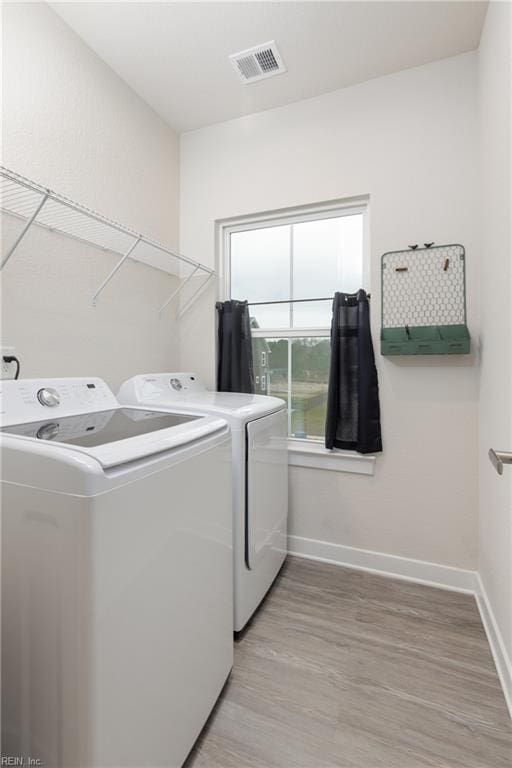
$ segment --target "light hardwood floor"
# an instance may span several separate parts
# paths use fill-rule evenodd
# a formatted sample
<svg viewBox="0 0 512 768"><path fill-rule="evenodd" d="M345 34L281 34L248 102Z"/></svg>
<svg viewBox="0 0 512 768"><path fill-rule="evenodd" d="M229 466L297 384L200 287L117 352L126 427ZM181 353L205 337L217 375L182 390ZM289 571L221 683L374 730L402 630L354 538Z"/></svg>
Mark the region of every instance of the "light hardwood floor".
<svg viewBox="0 0 512 768"><path fill-rule="evenodd" d="M474 597L295 558L289 558L266 600L236 645L234 670L218 704L185 767L190 768L414 768L422 766L449 768L492 768L512 765L512 728Z"/></svg>

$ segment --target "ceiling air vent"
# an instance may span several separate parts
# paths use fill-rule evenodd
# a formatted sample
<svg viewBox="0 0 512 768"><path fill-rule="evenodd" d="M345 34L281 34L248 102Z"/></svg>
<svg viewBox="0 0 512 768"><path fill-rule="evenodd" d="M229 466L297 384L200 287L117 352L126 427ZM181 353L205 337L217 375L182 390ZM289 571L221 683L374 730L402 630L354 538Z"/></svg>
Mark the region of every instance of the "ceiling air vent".
<svg viewBox="0 0 512 768"><path fill-rule="evenodd" d="M253 82L286 72L286 68L274 40L270 42L230 55L229 58L233 66L237 72L241 80L245 83Z"/></svg>

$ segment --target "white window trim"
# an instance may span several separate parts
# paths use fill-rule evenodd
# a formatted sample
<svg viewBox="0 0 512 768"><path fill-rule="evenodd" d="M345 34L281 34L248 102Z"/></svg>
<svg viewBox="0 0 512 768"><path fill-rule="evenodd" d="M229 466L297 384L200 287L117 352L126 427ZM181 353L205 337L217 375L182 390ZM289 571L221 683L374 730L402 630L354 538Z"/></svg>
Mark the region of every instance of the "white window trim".
<svg viewBox="0 0 512 768"><path fill-rule="evenodd" d="M232 233L237 232L268 227L270 223L276 226L336 217L363 213L363 287L369 293L370 279L369 215L369 195L355 197L273 211L264 212L227 219L216 220L216 263L218 278L218 301L224 301L230 299L230 257L229 238ZM283 331L288 329L280 329L281 336Z"/></svg>
<svg viewBox="0 0 512 768"><path fill-rule="evenodd" d="M288 440L288 465L292 466L313 468L361 474L373 476L375 469L376 456L372 455L363 455L356 452L344 451L337 449L330 450L325 448L321 440L290 438Z"/></svg>
<svg viewBox="0 0 512 768"><path fill-rule="evenodd" d="M224 301L230 299L230 235L235 232L264 228L270 225L284 225L361 213L363 218L363 287L369 293L370 279L369 205L368 195L273 211L264 212L216 221L216 262L218 278L218 301ZM374 475L375 456L362 455L355 452L326 449L319 439L301 439L288 437L288 466L306 467L370 475ZM310 329L279 328L252 330L253 338L279 338L285 336L289 338L314 337L330 336L330 327Z"/></svg>

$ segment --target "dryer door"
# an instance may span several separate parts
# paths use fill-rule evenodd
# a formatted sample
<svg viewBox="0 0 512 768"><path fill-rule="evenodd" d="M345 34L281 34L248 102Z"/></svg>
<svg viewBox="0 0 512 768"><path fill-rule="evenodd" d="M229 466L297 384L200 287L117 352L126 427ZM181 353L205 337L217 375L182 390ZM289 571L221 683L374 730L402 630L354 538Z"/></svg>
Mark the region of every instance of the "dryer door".
<svg viewBox="0 0 512 768"><path fill-rule="evenodd" d="M249 569L254 569L270 550L286 552L288 501L287 421L286 411L282 410L248 423L246 429L247 456L246 537L246 562Z"/></svg>

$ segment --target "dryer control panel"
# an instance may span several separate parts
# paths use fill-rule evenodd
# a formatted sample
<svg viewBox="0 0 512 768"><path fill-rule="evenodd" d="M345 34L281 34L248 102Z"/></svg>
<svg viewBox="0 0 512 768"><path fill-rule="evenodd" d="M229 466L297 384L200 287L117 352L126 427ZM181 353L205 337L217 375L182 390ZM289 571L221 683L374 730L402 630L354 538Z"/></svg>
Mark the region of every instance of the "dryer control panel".
<svg viewBox="0 0 512 768"><path fill-rule="evenodd" d="M71 378L41 379L25 379L0 381L0 422L2 426L27 423L54 417L62 417L115 409L118 405L117 400L105 382L98 378Z"/></svg>
<svg viewBox="0 0 512 768"><path fill-rule="evenodd" d="M175 373L169 373L147 374L134 377L123 384L119 392L121 402L145 402L159 399L164 395L166 400L175 400L177 404L181 401L189 400L194 395L206 393L207 389L195 373L179 372Z"/></svg>

